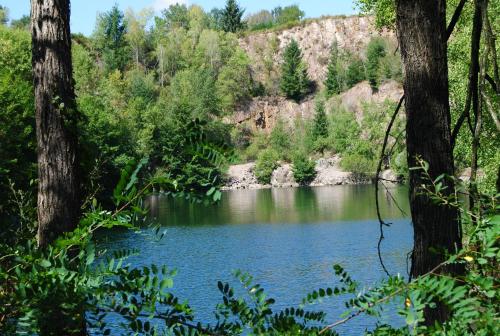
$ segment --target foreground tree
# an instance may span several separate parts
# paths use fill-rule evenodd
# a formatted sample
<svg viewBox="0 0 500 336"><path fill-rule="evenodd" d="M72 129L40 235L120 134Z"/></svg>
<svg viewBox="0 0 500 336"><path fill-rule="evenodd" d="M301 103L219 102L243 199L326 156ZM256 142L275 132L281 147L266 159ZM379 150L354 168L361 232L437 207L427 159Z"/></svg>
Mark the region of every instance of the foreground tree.
<svg viewBox="0 0 500 336"><path fill-rule="evenodd" d="M32 31L32 61L35 101L39 183L38 198L38 244L43 247L48 245L61 234L75 228L78 221L80 204L79 195L78 161L77 154L77 114L72 72L71 38L70 31L70 5L69 0L32 0L31 5Z"/></svg>
<svg viewBox="0 0 500 336"><path fill-rule="evenodd" d="M454 176L454 162L452 153L447 58L446 5L444 0L435 1L427 0L397 0L396 5L396 21L405 75L404 82L406 116L407 118L406 132L408 159L408 167L418 167L417 157L428 162L428 172L432 180L443 174ZM414 244L411 273L413 277L426 274L446 259L446 252L452 253L461 247L461 237L459 227L459 214L455 208L437 204L420 191L419 186L429 182L424 180L421 171L411 170L409 175L411 212L414 230ZM448 315L445 307L439 304L435 309L425 309L425 324L430 325L437 321L445 321ZM452 194L454 190L453 182L445 178L442 183L447 187L444 194ZM457 273L459 269L441 268L442 272Z"/></svg>

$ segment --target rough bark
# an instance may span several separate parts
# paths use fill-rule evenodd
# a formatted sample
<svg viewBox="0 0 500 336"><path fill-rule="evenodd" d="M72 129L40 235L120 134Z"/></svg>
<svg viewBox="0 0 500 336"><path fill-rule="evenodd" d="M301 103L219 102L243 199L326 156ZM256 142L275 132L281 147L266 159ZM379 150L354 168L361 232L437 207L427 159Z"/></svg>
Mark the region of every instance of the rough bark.
<svg viewBox="0 0 500 336"><path fill-rule="evenodd" d="M79 213L79 192L77 146L77 116L72 69L70 25L70 5L69 0L31 0L32 33L32 59L35 100L39 182L38 197L38 245L43 247L49 244L61 234L74 228L77 224Z"/></svg>
<svg viewBox="0 0 500 336"><path fill-rule="evenodd" d="M446 0L396 0L396 6L398 39L400 46L404 69L404 81L408 162L409 167L417 167L416 157L420 157L429 164L428 172L432 180L443 174L454 176L454 162L452 154L447 59ZM412 256L412 276L415 277L426 273L445 260L445 251L452 252L461 247L461 242L458 211L450 207L438 205L420 191L419 186L427 182L420 170L411 170L409 179L410 189L410 202L414 233L414 248ZM426 324L432 324L436 321L445 321L448 313L442 304L438 304L436 309L425 309ZM447 179L447 193L452 193L455 188L451 180ZM458 272L458 269L444 268L442 272Z"/></svg>

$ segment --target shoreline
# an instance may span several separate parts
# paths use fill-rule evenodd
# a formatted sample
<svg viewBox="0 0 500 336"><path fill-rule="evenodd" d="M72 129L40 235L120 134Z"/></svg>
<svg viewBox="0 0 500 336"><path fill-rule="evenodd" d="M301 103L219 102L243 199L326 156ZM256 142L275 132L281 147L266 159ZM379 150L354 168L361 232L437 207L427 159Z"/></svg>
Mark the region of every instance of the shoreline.
<svg viewBox="0 0 500 336"><path fill-rule="evenodd" d="M313 181L307 184L300 184L295 181L293 174L292 165L288 163L281 163L279 167L274 170L269 184L263 184L259 183L253 171L255 167L255 162L252 162L230 166L226 175L226 182L221 190L226 191L233 190L283 188L292 188L304 186L313 187L333 186L342 185L364 185L373 184L374 176L363 176L350 172L343 171L339 165L340 157L336 156L331 158L322 158L316 161L316 176ZM381 178L385 180L395 181L399 180L392 170L386 170L381 173ZM392 182L388 182L394 184L399 184Z"/></svg>

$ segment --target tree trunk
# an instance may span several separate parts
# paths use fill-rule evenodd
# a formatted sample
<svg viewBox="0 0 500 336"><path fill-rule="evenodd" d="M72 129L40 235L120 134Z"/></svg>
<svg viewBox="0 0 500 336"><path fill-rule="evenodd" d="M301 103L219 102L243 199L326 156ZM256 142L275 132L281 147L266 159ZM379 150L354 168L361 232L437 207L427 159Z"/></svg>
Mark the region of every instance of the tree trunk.
<svg viewBox="0 0 500 336"><path fill-rule="evenodd" d="M396 6L398 38L400 46L404 69L404 79L405 103L407 122L406 128L407 138L408 167L418 167L417 156L429 163L428 171L430 178L435 179L442 174L454 175L454 164L451 144L449 96L447 61L446 0L396 0ZM457 209L435 204L428 196L421 194L420 185L428 183L420 170L410 170L410 202L414 233L414 245L411 275L415 277L426 273L445 260L445 251L452 253L461 247L461 238L459 216ZM446 320L448 311L439 303L435 309L426 309L424 313L427 325ZM453 182L446 179L447 194L452 194L454 189ZM458 269L440 269L441 272L458 272Z"/></svg>
<svg viewBox="0 0 500 336"><path fill-rule="evenodd" d="M46 246L56 239L61 234L75 228L78 220L80 203L79 198L79 189L77 147L77 114L72 69L70 23L70 5L69 0L31 0L32 33L32 60L35 100L39 182L38 197L38 244L42 247Z"/></svg>

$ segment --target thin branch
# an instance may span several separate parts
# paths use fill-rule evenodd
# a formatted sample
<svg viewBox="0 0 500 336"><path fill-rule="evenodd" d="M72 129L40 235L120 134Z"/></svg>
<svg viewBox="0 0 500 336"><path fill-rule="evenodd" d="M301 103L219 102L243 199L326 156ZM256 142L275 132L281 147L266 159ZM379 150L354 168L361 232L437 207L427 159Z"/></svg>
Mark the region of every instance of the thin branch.
<svg viewBox="0 0 500 336"><path fill-rule="evenodd" d="M469 115L471 105L475 116L477 116L479 104L478 86L479 76L479 57L481 34L483 25L482 12L482 0L476 0L475 3L471 44L471 57L470 55L471 63L469 69L469 82L465 107L453 129L451 137L451 143L452 149L454 148L458 134L466 118L470 121L470 113ZM471 131L473 134L473 129L470 124Z"/></svg>
<svg viewBox="0 0 500 336"><path fill-rule="evenodd" d="M368 307L360 309L355 312L347 317L343 319L326 326L319 332L319 336L320 335L333 328L337 326L345 323L364 313L370 309L377 305L385 302L389 300L404 291L408 289L413 283L412 281L406 285L393 292L386 296L372 303L368 304ZM431 270L424 274L419 277L420 279L428 276L433 274L449 262L446 261L439 264Z"/></svg>
<svg viewBox="0 0 500 336"><path fill-rule="evenodd" d="M456 8L454 13L447 28L446 35L448 40L451 35L455 27L455 26L459 19L464 6L466 2L466 0L461 0L461 1Z"/></svg>
<svg viewBox="0 0 500 336"><path fill-rule="evenodd" d="M377 216L379 222L380 234L377 249L380 263L385 273L389 276L390 275L383 261L381 253L381 244L384 237L383 226L389 226L390 224L385 222L382 218L380 210L379 198L378 194L379 190L379 183L380 175L387 145L391 130L404 101L404 94L400 100L392 116L389 124L386 131L380 157L377 168L375 182L375 197Z"/></svg>
<svg viewBox="0 0 500 336"><path fill-rule="evenodd" d="M492 54L492 58L493 72L495 87L495 91L498 95L500 87L500 78L499 69L497 61L497 53L496 48L495 35L493 32L488 14L486 9L484 16L486 41ZM486 73L486 79L491 78Z"/></svg>
<svg viewBox="0 0 500 336"><path fill-rule="evenodd" d="M498 132L499 131L500 133L500 122L497 113L493 107L491 100L485 92L481 92L483 98L486 104L487 109L491 116L496 126Z"/></svg>
<svg viewBox="0 0 500 336"><path fill-rule="evenodd" d="M490 84L493 90L496 94L500 94L500 93L499 89L494 80L488 73L487 75L486 73L485 78Z"/></svg>

